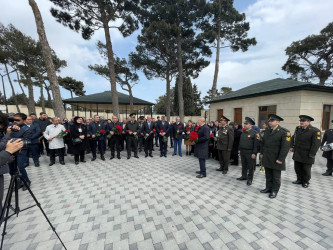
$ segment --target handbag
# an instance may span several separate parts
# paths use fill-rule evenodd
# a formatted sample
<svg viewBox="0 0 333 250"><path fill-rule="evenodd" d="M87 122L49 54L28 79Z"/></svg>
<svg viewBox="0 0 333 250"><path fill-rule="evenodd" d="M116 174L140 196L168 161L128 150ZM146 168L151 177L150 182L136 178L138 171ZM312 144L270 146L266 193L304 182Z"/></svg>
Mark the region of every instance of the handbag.
<svg viewBox="0 0 333 250"><path fill-rule="evenodd" d="M82 141L80 138L74 138L73 140L72 138L72 143L73 145L77 145L83 142Z"/></svg>

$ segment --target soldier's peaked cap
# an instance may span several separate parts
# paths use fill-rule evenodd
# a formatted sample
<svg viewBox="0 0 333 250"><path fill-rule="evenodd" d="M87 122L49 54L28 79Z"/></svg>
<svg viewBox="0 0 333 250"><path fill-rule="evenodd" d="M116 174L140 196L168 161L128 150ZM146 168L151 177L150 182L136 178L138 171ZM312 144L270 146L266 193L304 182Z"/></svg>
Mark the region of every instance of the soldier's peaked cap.
<svg viewBox="0 0 333 250"><path fill-rule="evenodd" d="M136 115L135 113L132 113L128 116L133 117L137 116Z"/></svg>
<svg viewBox="0 0 333 250"><path fill-rule="evenodd" d="M228 123L230 120L228 118L223 115L222 115L220 119L221 120L226 120Z"/></svg>
<svg viewBox="0 0 333 250"><path fill-rule="evenodd" d="M254 120L249 117L245 117L245 122L246 122L252 125L256 125L255 124Z"/></svg>
<svg viewBox="0 0 333 250"><path fill-rule="evenodd" d="M269 117L268 121L269 120L270 121L275 120L279 121L283 121L285 120L281 117L275 114L270 114Z"/></svg>
<svg viewBox="0 0 333 250"><path fill-rule="evenodd" d="M313 121L315 120L311 117L306 115L301 115L299 116L300 120L304 120Z"/></svg>

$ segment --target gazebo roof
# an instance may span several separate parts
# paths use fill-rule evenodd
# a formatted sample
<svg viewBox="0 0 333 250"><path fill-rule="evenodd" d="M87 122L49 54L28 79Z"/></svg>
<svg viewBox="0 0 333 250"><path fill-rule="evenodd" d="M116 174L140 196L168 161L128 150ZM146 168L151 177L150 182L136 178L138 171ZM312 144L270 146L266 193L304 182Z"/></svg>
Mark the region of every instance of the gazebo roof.
<svg viewBox="0 0 333 250"><path fill-rule="evenodd" d="M69 104L87 103L88 104L112 104L112 98L111 91L104 91L104 92L88 95L72 98L63 100L64 103ZM128 95L118 92L118 100L119 104L125 104L129 105L130 104L129 95ZM133 98L134 105L145 105L150 106L155 104L150 102L134 97Z"/></svg>

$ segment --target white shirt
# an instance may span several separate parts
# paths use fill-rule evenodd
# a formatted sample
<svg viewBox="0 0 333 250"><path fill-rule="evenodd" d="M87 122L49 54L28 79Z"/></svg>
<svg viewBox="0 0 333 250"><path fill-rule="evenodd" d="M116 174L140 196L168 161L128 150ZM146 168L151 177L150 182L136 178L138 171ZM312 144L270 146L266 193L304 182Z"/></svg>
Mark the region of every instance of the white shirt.
<svg viewBox="0 0 333 250"><path fill-rule="evenodd" d="M65 146L64 143L64 139L62 138L55 138L61 131L65 131L65 127L63 125L59 124L56 126L53 124L47 126L45 132L44 131L44 136L46 139L53 138L53 140L51 141L49 141L49 148L52 149L57 149L62 148Z"/></svg>

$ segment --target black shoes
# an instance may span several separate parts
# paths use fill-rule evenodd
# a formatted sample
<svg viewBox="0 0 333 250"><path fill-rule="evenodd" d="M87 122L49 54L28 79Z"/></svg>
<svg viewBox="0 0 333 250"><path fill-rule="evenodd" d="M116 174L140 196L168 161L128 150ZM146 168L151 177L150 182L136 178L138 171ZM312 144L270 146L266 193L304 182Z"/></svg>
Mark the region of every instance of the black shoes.
<svg viewBox="0 0 333 250"><path fill-rule="evenodd" d="M248 186L252 185L252 180L248 180L247 183Z"/></svg>
<svg viewBox="0 0 333 250"><path fill-rule="evenodd" d="M65 162L63 161L60 162L61 165L65 165Z"/></svg>
<svg viewBox="0 0 333 250"><path fill-rule="evenodd" d="M195 177L197 178L205 178L206 176L206 174L200 174Z"/></svg>
<svg viewBox="0 0 333 250"><path fill-rule="evenodd" d="M222 174L227 174L228 171L224 170L223 169Z"/></svg>
<svg viewBox="0 0 333 250"><path fill-rule="evenodd" d="M236 179L242 181L243 180L247 180L247 178L241 177L240 177Z"/></svg>
<svg viewBox="0 0 333 250"><path fill-rule="evenodd" d="M53 162L49 163L49 166L51 166L55 164L56 163Z"/></svg>
<svg viewBox="0 0 333 250"><path fill-rule="evenodd" d="M121 159L121 157L119 156L116 157L119 159Z"/></svg>
<svg viewBox="0 0 333 250"><path fill-rule="evenodd" d="M189 155L189 153L190 152L186 151L186 155Z"/></svg>
<svg viewBox="0 0 333 250"><path fill-rule="evenodd" d="M40 163L35 163L35 167L40 167Z"/></svg>
<svg viewBox="0 0 333 250"><path fill-rule="evenodd" d="M145 158L149 157L148 156L148 154L145 154Z"/></svg>
<svg viewBox="0 0 333 250"><path fill-rule="evenodd" d="M172 156L173 156L177 155L173 153Z"/></svg>
<svg viewBox="0 0 333 250"><path fill-rule="evenodd" d="M160 157L163 157L162 153L161 155L160 153Z"/></svg>
<svg viewBox="0 0 333 250"><path fill-rule="evenodd" d="M77 161L76 160L75 165L79 165L79 162Z"/></svg>
<svg viewBox="0 0 333 250"><path fill-rule="evenodd" d="M139 158L136 154L134 157L135 158Z"/></svg>
<svg viewBox="0 0 333 250"><path fill-rule="evenodd" d="M153 157L153 155L151 154L148 155L151 157Z"/></svg>
<svg viewBox="0 0 333 250"><path fill-rule="evenodd" d="M269 198L276 198L277 194L277 193L273 191L273 192L270 193Z"/></svg>
<svg viewBox="0 0 333 250"><path fill-rule="evenodd" d="M164 156L165 157L167 157L166 153Z"/></svg>
<svg viewBox="0 0 333 250"><path fill-rule="evenodd" d="M131 157L132 156L127 156L127 159L130 159Z"/></svg>
<svg viewBox="0 0 333 250"><path fill-rule="evenodd" d="M332 176L332 173L328 172L326 172L321 175L325 176Z"/></svg>
<svg viewBox="0 0 333 250"><path fill-rule="evenodd" d="M105 159L104 155L100 157L102 158L101 159L104 161L105 161Z"/></svg>
<svg viewBox="0 0 333 250"><path fill-rule="evenodd" d="M90 160L93 161L97 160L96 159L96 157L94 157Z"/></svg>
<svg viewBox="0 0 333 250"><path fill-rule="evenodd" d="M308 188L309 187L309 183L303 183L302 186L304 188Z"/></svg>
<svg viewBox="0 0 333 250"><path fill-rule="evenodd" d="M262 193L271 193L271 190L270 190L266 188L262 190L259 191Z"/></svg>
<svg viewBox="0 0 333 250"><path fill-rule="evenodd" d="M222 171L222 168L218 168L218 169L215 170L217 171Z"/></svg>
<svg viewBox="0 0 333 250"><path fill-rule="evenodd" d="M112 156L111 155L110 160L114 159L114 156Z"/></svg>
<svg viewBox="0 0 333 250"><path fill-rule="evenodd" d="M80 161L80 162L85 163L87 162L83 159L81 160Z"/></svg>
<svg viewBox="0 0 333 250"><path fill-rule="evenodd" d="M303 183L299 180L295 180L297 181L294 181L291 183L296 184L301 184Z"/></svg>

